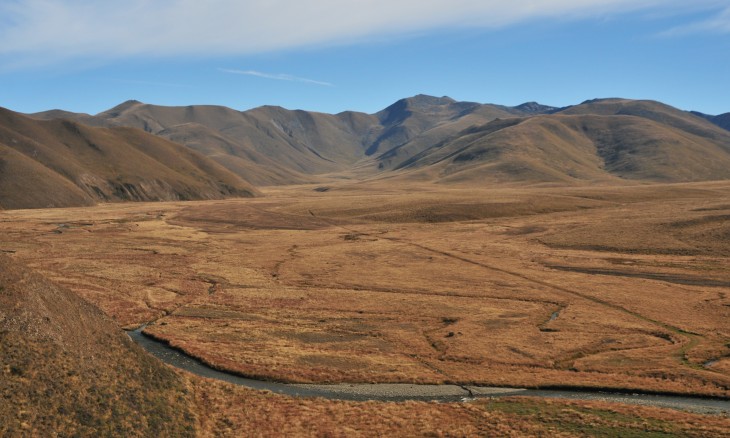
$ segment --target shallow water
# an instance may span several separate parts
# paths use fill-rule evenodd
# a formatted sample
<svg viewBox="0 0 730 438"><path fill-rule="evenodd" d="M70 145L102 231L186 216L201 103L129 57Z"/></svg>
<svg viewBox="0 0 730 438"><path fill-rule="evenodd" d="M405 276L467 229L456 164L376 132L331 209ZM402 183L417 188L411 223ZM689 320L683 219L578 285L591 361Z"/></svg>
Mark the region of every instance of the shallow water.
<svg viewBox="0 0 730 438"><path fill-rule="evenodd" d="M594 400L670 408L708 414L730 415L730 400L693 397L640 394L627 394L570 390L533 390L529 389L473 386L445 385L385 384L288 384L251 379L214 369L163 342L142 334L144 326L128 333L131 339L151 354L168 364L200 376L216 379L254 389L264 390L295 397L321 397L329 399L363 401L369 400L386 401L402 401L411 400L453 402L472 400L476 398L508 396L531 396L579 400Z"/></svg>

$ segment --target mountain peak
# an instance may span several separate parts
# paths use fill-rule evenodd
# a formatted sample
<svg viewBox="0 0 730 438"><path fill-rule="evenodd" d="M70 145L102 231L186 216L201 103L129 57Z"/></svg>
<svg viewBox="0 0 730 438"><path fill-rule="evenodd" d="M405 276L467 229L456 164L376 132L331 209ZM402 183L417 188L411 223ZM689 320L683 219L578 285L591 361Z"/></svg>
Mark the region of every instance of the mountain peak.
<svg viewBox="0 0 730 438"><path fill-rule="evenodd" d="M128 100L112 108L99 114L103 114L111 116L117 116L127 110L133 107L138 105L142 105L143 103L137 100Z"/></svg>
<svg viewBox="0 0 730 438"><path fill-rule="evenodd" d="M525 113L532 114L540 114L549 112L558 108L550 106L540 104L531 100L530 102L526 102L515 107L514 108Z"/></svg>
<svg viewBox="0 0 730 438"><path fill-rule="evenodd" d="M419 94L410 98L402 99L410 106L420 107L435 106L447 105L452 104L457 102L455 100L447 96L438 97L424 94Z"/></svg>
<svg viewBox="0 0 730 438"><path fill-rule="evenodd" d="M378 114L382 122L386 124L391 124L404 119L414 112L423 113L430 112L436 108L443 107L457 103L455 100L447 96L437 97L423 94L419 94L412 97L400 99L380 112Z"/></svg>
<svg viewBox="0 0 730 438"><path fill-rule="evenodd" d="M607 98L600 98L590 99L583 101L580 105L596 104L603 103L617 103L629 101L630 100L626 99L615 97L611 97Z"/></svg>

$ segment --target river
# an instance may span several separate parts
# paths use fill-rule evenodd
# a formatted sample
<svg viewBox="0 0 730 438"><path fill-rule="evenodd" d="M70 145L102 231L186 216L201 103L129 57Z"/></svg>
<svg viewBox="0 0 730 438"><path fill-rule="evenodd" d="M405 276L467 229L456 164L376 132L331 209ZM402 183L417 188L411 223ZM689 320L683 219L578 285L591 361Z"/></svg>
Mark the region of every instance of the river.
<svg viewBox="0 0 730 438"><path fill-rule="evenodd" d="M289 384L250 379L212 368L179 350L171 347L165 342L157 340L142 333L144 326L128 333L129 337L144 349L165 363L203 377L211 378L259 390L264 390L295 397L322 397L327 399L361 401L373 400L382 401L405 401L409 400L451 402L461 402L484 397L517 396L528 396L580 400L594 400L669 408L699 413L730 416L730 400L711 398L666 395L632 394L576 390L544 390L517 388L476 386L403 384Z"/></svg>

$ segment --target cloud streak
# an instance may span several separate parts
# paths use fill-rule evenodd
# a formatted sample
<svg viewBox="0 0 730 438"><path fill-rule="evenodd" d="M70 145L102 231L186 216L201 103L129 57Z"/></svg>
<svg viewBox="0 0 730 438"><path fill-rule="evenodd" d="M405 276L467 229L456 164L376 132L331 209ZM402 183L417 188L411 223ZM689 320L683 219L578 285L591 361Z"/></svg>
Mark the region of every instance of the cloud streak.
<svg viewBox="0 0 730 438"><path fill-rule="evenodd" d="M681 36L691 34L730 34L730 7L728 7L710 19L691 23L683 26L679 26L662 33L663 36Z"/></svg>
<svg viewBox="0 0 730 438"><path fill-rule="evenodd" d="M535 19L575 19L644 10L669 10L675 7L687 7L685 2L677 0L493 0L314 0L307 1L291 0L129 0L122 2L104 2L84 0L3 0L0 5L0 54L6 63L37 63L40 59L50 63L72 59L113 59L139 57L245 55L297 48L348 44L372 39L447 28L498 28ZM701 8L717 4L719 0L694 0L692 7Z"/></svg>
<svg viewBox="0 0 730 438"><path fill-rule="evenodd" d="M331 83L299 77L288 74L274 74L261 72L254 70L241 70L220 68L219 71L231 74L244 75L253 76L263 78L283 81L298 82L330 87L335 86Z"/></svg>

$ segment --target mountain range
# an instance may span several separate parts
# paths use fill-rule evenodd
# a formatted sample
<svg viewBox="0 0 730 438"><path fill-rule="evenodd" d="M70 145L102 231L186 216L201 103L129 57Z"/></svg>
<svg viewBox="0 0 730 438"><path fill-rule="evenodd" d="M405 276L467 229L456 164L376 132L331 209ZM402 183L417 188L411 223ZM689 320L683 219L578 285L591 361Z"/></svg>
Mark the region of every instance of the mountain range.
<svg viewBox="0 0 730 438"><path fill-rule="evenodd" d="M255 186L314 183L327 174L353 179L392 178L439 183L480 184L580 184L598 182L676 182L730 179L730 113L716 116L684 111L655 101L620 99L595 99L561 109L532 102L513 107L457 101L450 98L420 95L403 99L374 114L350 111L328 114L268 106L242 111L220 106L200 105L169 107L146 104L132 100L95 115L55 110L26 115L0 110L0 205L4 208L86 205L101 201L195 199L256 195Z"/></svg>

